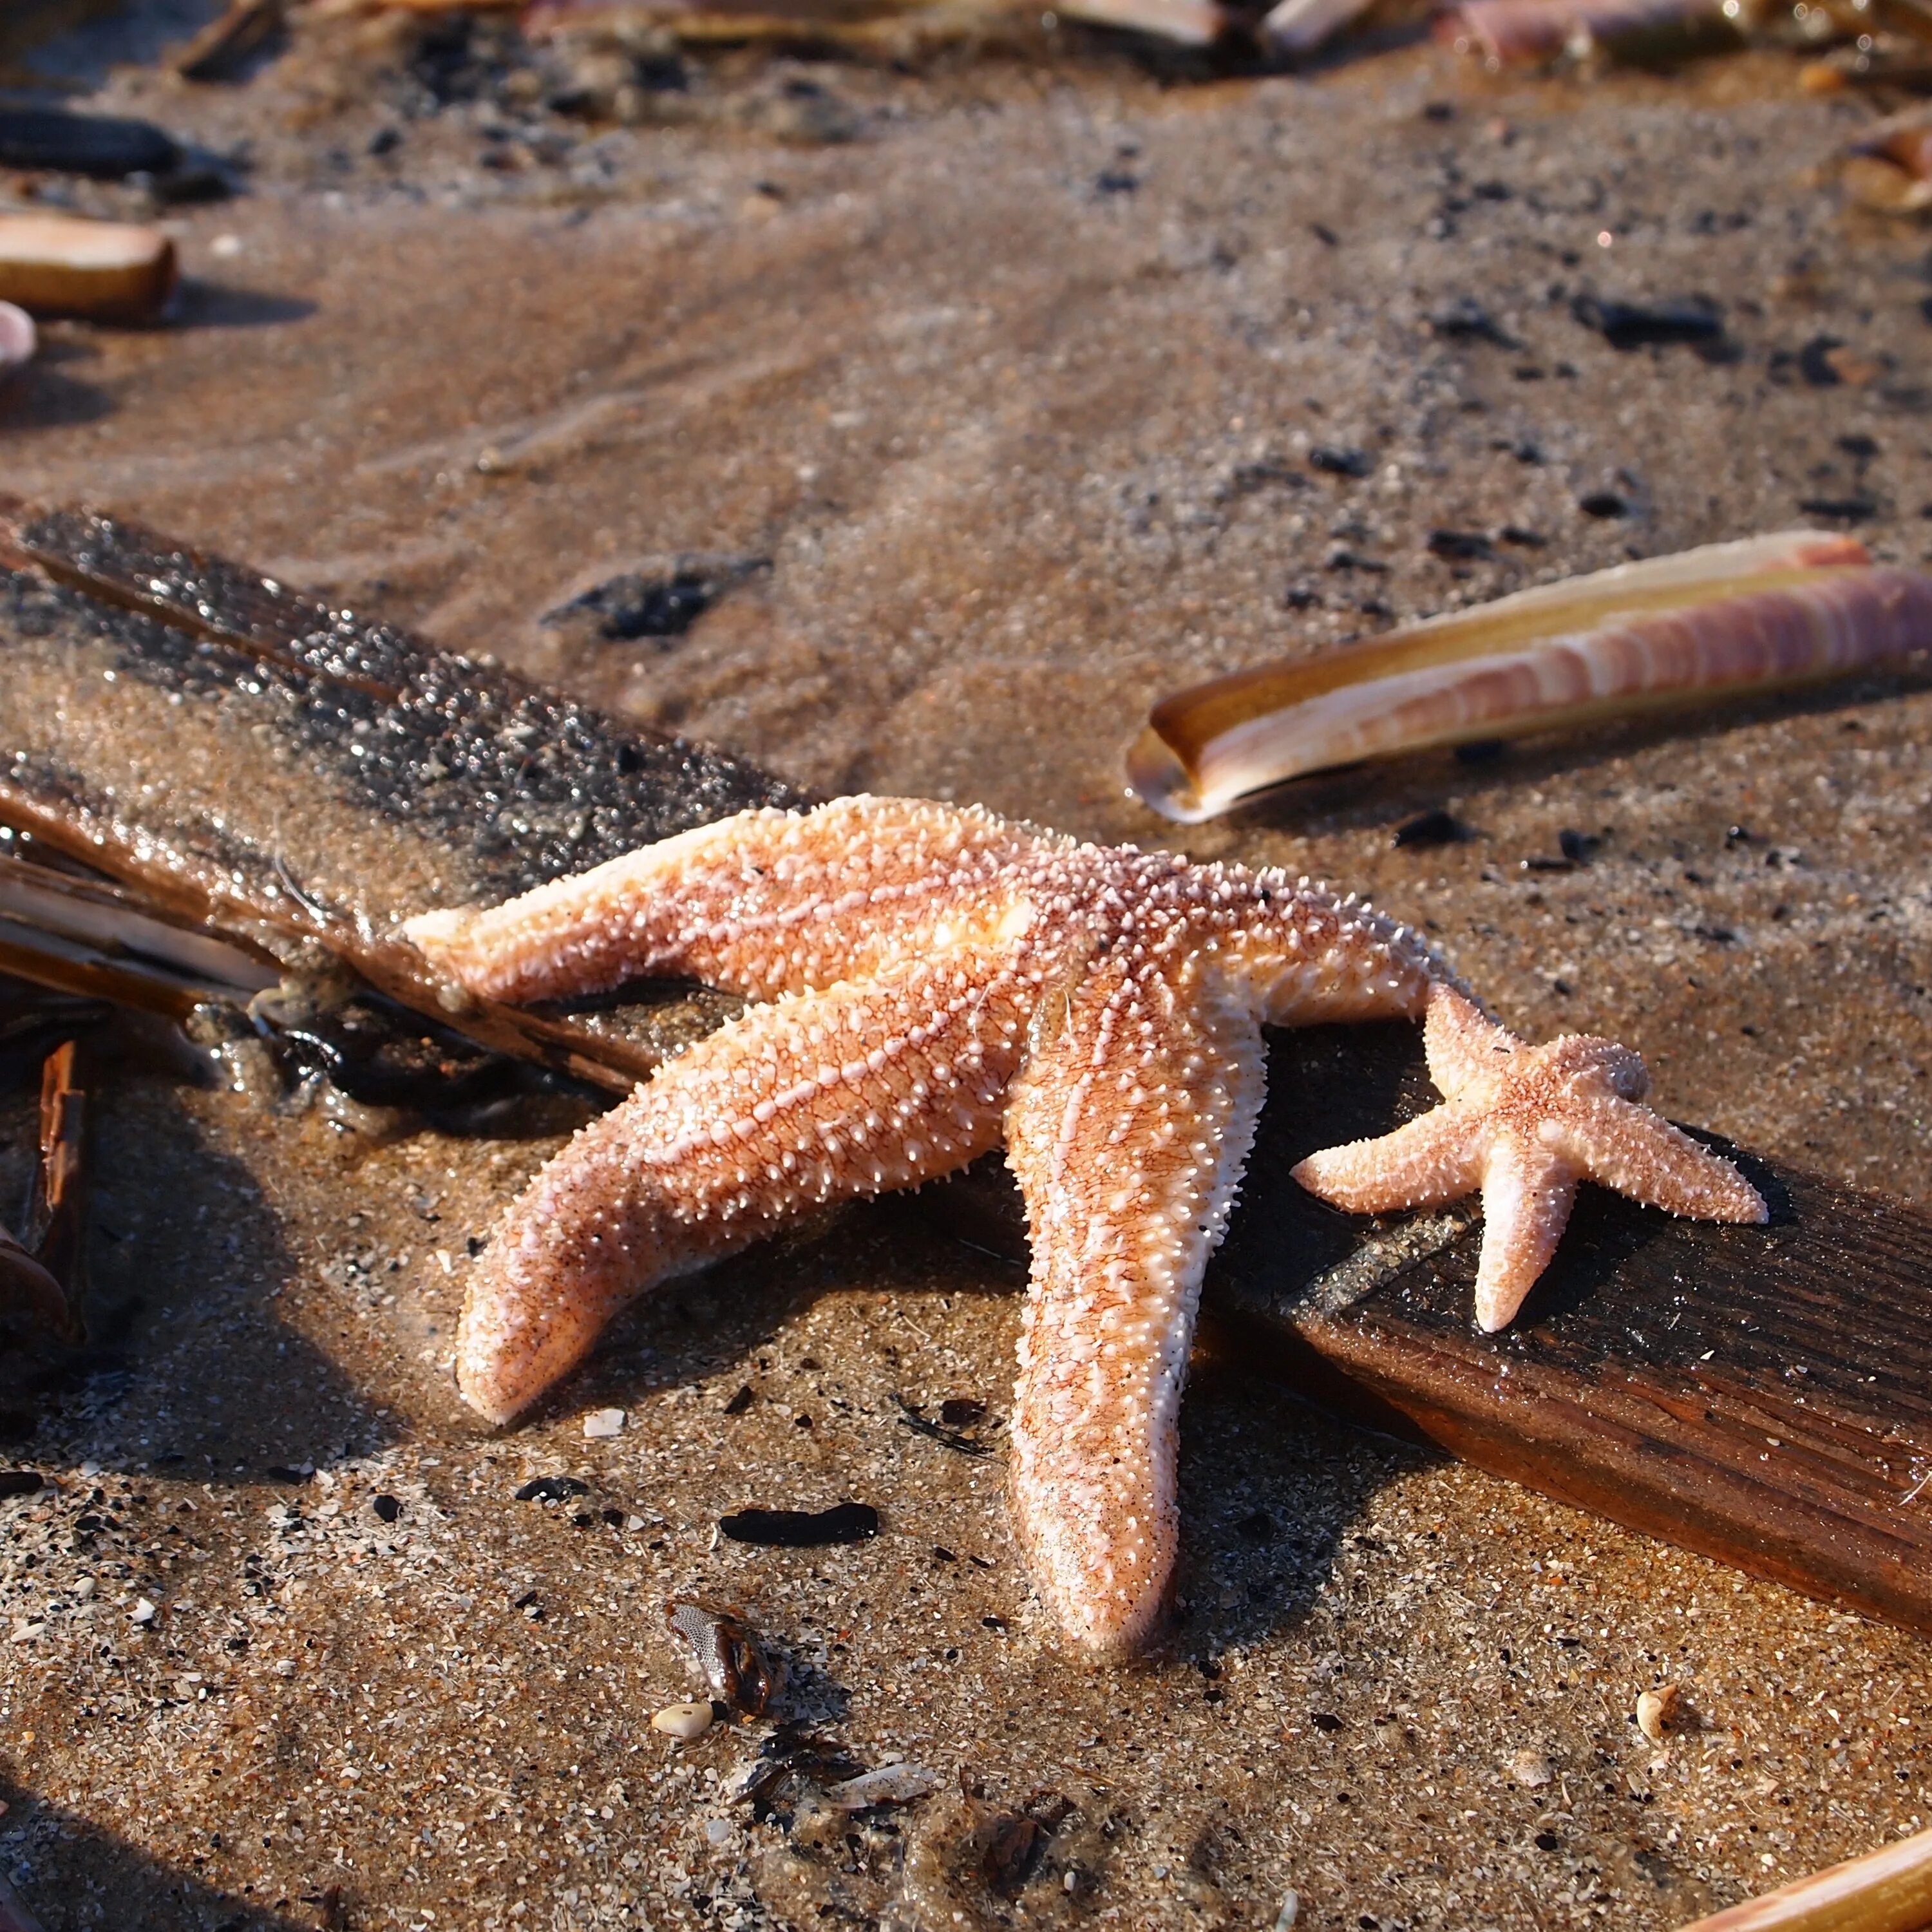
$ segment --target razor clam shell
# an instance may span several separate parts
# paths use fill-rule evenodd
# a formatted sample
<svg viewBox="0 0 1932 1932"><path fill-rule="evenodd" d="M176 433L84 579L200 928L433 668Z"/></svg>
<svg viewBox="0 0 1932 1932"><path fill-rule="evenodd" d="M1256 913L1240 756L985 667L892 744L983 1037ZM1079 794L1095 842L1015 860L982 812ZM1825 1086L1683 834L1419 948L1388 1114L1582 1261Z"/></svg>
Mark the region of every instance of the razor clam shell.
<svg viewBox="0 0 1932 1932"><path fill-rule="evenodd" d="M1458 666L1534 654L1555 638L1582 637L1616 624L1760 591L1796 586L1868 565L1868 553L1856 541L1826 532L1799 530L1709 546L1542 586L1308 658L1274 662L1184 689L1158 703L1126 758L1129 780L1146 802L1172 820L1194 824L1217 814L1250 794L1292 778L1372 754L1353 746L1366 692L1370 704L1453 688L1440 675ZM1518 734L1568 721L1537 712L1518 718L1505 716L1460 734L1375 736L1375 755L1478 736ZM1641 687L1637 701L1660 702L1693 694L1654 682ZM1333 719L1342 734L1331 743L1318 728ZM1823 665L1802 675L1828 676L1842 667ZM1316 709L1330 694L1340 694L1336 707ZM1407 687L1396 682L1412 676L1425 681Z"/></svg>
<svg viewBox="0 0 1932 1932"><path fill-rule="evenodd" d="M534 1058L620 1090L735 1009L713 994L659 987L582 1010L520 1011L474 1000L436 974L397 930L404 918L436 906L488 903L749 806L796 802L790 788L738 760L627 728L518 679L296 595L256 573L184 550L132 524L78 512L44 512L0 500L0 817L130 887L152 906L289 959L320 945L386 994L495 1049Z"/></svg>

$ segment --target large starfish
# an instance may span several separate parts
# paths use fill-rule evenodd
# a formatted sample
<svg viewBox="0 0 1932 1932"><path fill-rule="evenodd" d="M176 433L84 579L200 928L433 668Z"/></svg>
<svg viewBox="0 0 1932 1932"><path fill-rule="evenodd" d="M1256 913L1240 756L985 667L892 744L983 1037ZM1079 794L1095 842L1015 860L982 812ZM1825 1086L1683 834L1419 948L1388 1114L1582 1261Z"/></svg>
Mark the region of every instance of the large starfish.
<svg viewBox="0 0 1932 1932"><path fill-rule="evenodd" d="M1076 842L984 812L913 800L850 797L802 814L756 811L676 837L489 910L426 914L407 928L422 950L476 993L516 1002L608 988L638 975L688 976L765 1003L694 1046L571 1142L512 1205L473 1273L458 1339L461 1392L491 1420L508 1420L580 1360L610 1316L642 1291L752 1241L807 1204L909 1186L956 1170L1003 1142L1026 1199L1033 1253L1012 1424L1012 1504L1032 1579L1061 1629L1091 1655L1122 1657L1144 1646L1159 1624L1176 1555L1175 1424L1200 1285L1250 1152L1264 1078L1261 1024L1420 1017L1444 1106L1388 1137L1312 1156L1297 1173L1316 1192L1354 1208L1442 1202L1481 1188L1486 1213L1478 1315L1487 1328L1508 1321L1552 1252L1580 1176L1682 1214L1757 1221L1764 1204L1732 1167L1636 1103L1646 1083L1637 1057L1610 1042L1574 1036L1528 1048L1487 1020L1417 935L1388 918L1283 875Z"/></svg>

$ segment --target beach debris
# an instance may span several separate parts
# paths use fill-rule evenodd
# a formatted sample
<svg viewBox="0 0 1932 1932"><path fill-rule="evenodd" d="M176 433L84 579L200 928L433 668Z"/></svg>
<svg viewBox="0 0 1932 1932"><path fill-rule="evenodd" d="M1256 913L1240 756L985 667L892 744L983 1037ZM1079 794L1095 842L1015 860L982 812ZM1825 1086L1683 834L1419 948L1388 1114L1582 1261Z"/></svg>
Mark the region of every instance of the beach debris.
<svg viewBox="0 0 1932 1932"><path fill-rule="evenodd" d="M1432 808L1408 819L1396 828L1391 840L1395 848L1426 850L1464 842L1473 836L1468 828L1444 808Z"/></svg>
<svg viewBox="0 0 1932 1932"><path fill-rule="evenodd" d="M950 1399L942 1406L940 1420L936 1422L925 1417L918 1407L895 1391L892 1398L901 1412L898 1420L904 1426L956 1452L975 1457L984 1457L993 1453L988 1446L963 1432L983 1417L985 1405ZM952 1418L962 1414L968 1419L956 1424Z"/></svg>
<svg viewBox="0 0 1932 1932"><path fill-rule="evenodd" d="M752 1507L719 1518L718 1528L728 1540L743 1543L783 1547L813 1547L858 1542L876 1537L880 1527L878 1512L871 1506L849 1500L819 1512Z"/></svg>
<svg viewBox="0 0 1932 1932"><path fill-rule="evenodd" d="M80 1042L70 1039L54 1049L44 1063L40 1105L38 1153L25 1231L35 1260L59 1286L70 1312L68 1328L78 1336L78 1320L73 1314L85 1286L85 1227L88 1187L86 1090L82 1083Z"/></svg>
<svg viewBox="0 0 1932 1932"><path fill-rule="evenodd" d="M1885 118L1850 145L1840 176L1848 195L1863 206L1886 213L1919 213L1932 208L1932 110L1921 105Z"/></svg>
<svg viewBox="0 0 1932 1932"><path fill-rule="evenodd" d="M0 1498L11 1499L28 1495L36 1495L49 1485L40 1472L29 1468L16 1468L0 1471Z"/></svg>
<svg viewBox="0 0 1932 1932"><path fill-rule="evenodd" d="M4 1876L0 1876L0 1932L43 1932L41 1924L28 1909L20 1894Z"/></svg>
<svg viewBox="0 0 1932 1932"><path fill-rule="evenodd" d="M1572 298L1571 313L1577 321L1603 336L1611 347L1621 352L1647 346L1712 342L1722 337L1724 328L1721 312L1709 301L1696 297L1658 302L1638 302L1606 298L1585 292Z"/></svg>
<svg viewBox="0 0 1932 1932"><path fill-rule="evenodd" d="M164 174L171 171L182 159L182 150L171 136L152 124L136 120L82 114L53 109L0 108L0 166L18 169L80 174L104 179L121 179L134 173Z"/></svg>
<svg viewBox="0 0 1932 1932"><path fill-rule="evenodd" d="M1564 58L1582 62L1598 53L1624 61L1654 59L1742 43L1741 0L1462 0L1438 17L1437 38L1460 52L1478 57L1491 70Z"/></svg>
<svg viewBox="0 0 1932 1932"><path fill-rule="evenodd" d="M712 1696L730 1709L752 1718L764 1714L782 1682L782 1676L756 1636L738 1616L694 1602L674 1600L666 1606L668 1627L686 1648Z"/></svg>
<svg viewBox="0 0 1932 1932"><path fill-rule="evenodd" d="M181 1019L210 1000L248 1001L279 985L281 971L253 948L167 920L117 886L16 857L0 854L0 971L60 992L83 994Z"/></svg>
<svg viewBox="0 0 1932 1932"><path fill-rule="evenodd" d="M1430 747L1483 742L1756 690L1820 681L1932 650L1932 580L1905 568L1877 566L1852 538L1801 530L1714 545L1541 586L1304 658L1277 661L1186 688L1158 703L1126 757L1129 782L1153 808L1180 823L1201 823L1262 790L1306 772Z"/></svg>
<svg viewBox="0 0 1932 1932"><path fill-rule="evenodd" d="M43 1061L37 1158L21 1238L0 1227L0 1304L20 1309L62 1341L78 1343L86 1334L77 1311L85 1284L86 1201L88 1178L86 1091L81 1081L80 1044L70 1036L58 1044Z"/></svg>
<svg viewBox="0 0 1932 1932"><path fill-rule="evenodd" d="M524 1483L514 1493L514 1500L521 1502L561 1502L589 1492L589 1484L578 1478L560 1474L534 1478Z"/></svg>
<svg viewBox="0 0 1932 1932"><path fill-rule="evenodd" d="M940 1774L929 1768L902 1761L887 1764L828 1786L822 1795L836 1809L853 1812L876 1805L908 1804L938 1790L944 1781Z"/></svg>
<svg viewBox="0 0 1932 1932"><path fill-rule="evenodd" d="M1769 1894L1698 1919L1680 1928L1680 1932L1918 1932L1932 1920L1932 1829L1927 1829L1850 1860L1799 1879Z"/></svg>
<svg viewBox="0 0 1932 1932"><path fill-rule="evenodd" d="M722 1787L727 1802L750 1804L760 1819L783 1805L813 1797L862 1774L866 1768L842 1744L793 1724L783 1724L766 1738L756 1756L739 1766Z"/></svg>
<svg viewBox="0 0 1932 1932"><path fill-rule="evenodd" d="M1087 24L1144 34L1179 46L1205 49L1215 44L1228 32L1234 16L1214 0L1056 0L1055 11L1061 16Z"/></svg>
<svg viewBox="0 0 1932 1932"><path fill-rule="evenodd" d="M32 360L37 349L37 332L32 319L23 309L10 302L0 301L0 385L3 385Z"/></svg>
<svg viewBox="0 0 1932 1932"><path fill-rule="evenodd" d="M1291 57L1312 53L1366 12L1374 0L1280 0L1262 22L1258 33L1264 44L1276 52Z"/></svg>
<svg viewBox="0 0 1932 1932"><path fill-rule="evenodd" d="M0 298L39 316L62 316L118 323L146 323L159 318L176 284L177 264L173 242L158 228L38 212L0 214Z"/></svg>
<svg viewBox="0 0 1932 1932"><path fill-rule="evenodd" d="M614 1438L622 1434L626 1422L626 1412L622 1408L612 1407L598 1409L586 1414L583 1420L583 1432L586 1438L595 1440Z"/></svg>
<svg viewBox="0 0 1932 1932"><path fill-rule="evenodd" d="M650 1721L653 1729L681 1742L690 1742L704 1735L715 1722L715 1712L710 1700L674 1702L653 1712Z"/></svg>
<svg viewBox="0 0 1932 1932"><path fill-rule="evenodd" d="M427 1100L448 1075L483 1096L502 1072L482 1056L505 1054L622 1092L737 1008L710 992L662 990L581 1012L531 1012L473 998L398 933L427 864L458 901L485 904L752 804L794 802L790 788L746 764L674 738L636 730L508 673L427 648L401 632L121 519L0 500L0 635L16 760L0 777L0 817L32 834L26 849L70 854L120 882L121 900L274 960L256 985L291 974L326 998L265 1001L221 994L226 1024L250 1030L288 1021L335 1039L344 1066ZM41 949L16 964L0 907L0 968L102 998L166 978L134 955L86 958L87 984ZM160 793L140 776L154 730L163 726L194 784ZM357 867L343 857L358 826L380 827L393 865ZM357 1002L420 1016L394 1054ZM174 704L213 679L224 694L219 705ZM43 679L69 696L58 720L46 715ZM458 1063L448 1032L479 1057Z"/></svg>
<svg viewBox="0 0 1932 1932"><path fill-rule="evenodd" d="M604 642L658 641L662 646L686 634L700 616L731 589L771 568L771 559L763 556L695 556L676 557L662 564L614 576L544 615L540 622L545 628L583 634Z"/></svg>
<svg viewBox="0 0 1932 1932"><path fill-rule="evenodd" d="M1661 1744L1666 1730L1679 1715L1683 1696L1680 1688L1673 1683L1642 1692L1636 1700L1635 1716L1639 1730L1653 1744Z"/></svg>
<svg viewBox="0 0 1932 1932"><path fill-rule="evenodd" d="M225 10L201 28L172 58L174 72L193 82L224 79L248 56L260 50L284 22L286 0L232 0Z"/></svg>

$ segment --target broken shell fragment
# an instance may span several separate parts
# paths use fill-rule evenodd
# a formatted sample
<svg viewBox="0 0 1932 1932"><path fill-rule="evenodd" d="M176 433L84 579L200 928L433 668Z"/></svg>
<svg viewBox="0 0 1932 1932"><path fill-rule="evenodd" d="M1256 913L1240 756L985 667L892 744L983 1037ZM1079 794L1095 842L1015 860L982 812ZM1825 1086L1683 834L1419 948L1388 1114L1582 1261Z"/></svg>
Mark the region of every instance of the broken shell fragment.
<svg viewBox="0 0 1932 1932"><path fill-rule="evenodd" d="M1056 9L1061 16L1084 23L1150 35L1179 46L1205 48L1216 44L1228 30L1230 15L1214 0L1063 0Z"/></svg>
<svg viewBox="0 0 1932 1932"><path fill-rule="evenodd" d="M943 1780L938 1772L914 1764L898 1761L831 1785L823 1793L827 1802L837 1808L850 1812L875 1805L908 1804L938 1789Z"/></svg>
<svg viewBox="0 0 1932 1932"><path fill-rule="evenodd" d="M0 299L39 316L67 316L123 324L152 322L160 316L176 284L176 260L173 242L158 228L35 213L0 214Z"/></svg>
<svg viewBox="0 0 1932 1932"><path fill-rule="evenodd" d="M1681 1928L1681 1932L1914 1932L1932 1922L1932 1830L1926 1830L1790 1883L1768 1894L1729 1908Z"/></svg>
<svg viewBox="0 0 1932 1932"><path fill-rule="evenodd" d="M1682 1692L1678 1686L1671 1683L1656 1690L1647 1690L1640 1694L1636 1702L1635 1714L1638 1727L1646 1738L1653 1743L1662 1743L1666 1730L1677 1715L1682 1703Z"/></svg>
<svg viewBox="0 0 1932 1932"><path fill-rule="evenodd" d="M0 385L3 385L32 360L37 350L37 333L32 318L22 309L10 302L0 301Z"/></svg>
<svg viewBox="0 0 1932 1932"><path fill-rule="evenodd" d="M1849 148L1840 178L1847 194L1863 206L1886 213L1918 213L1932 208L1932 113L1918 106L1879 122Z"/></svg>
<svg viewBox="0 0 1932 1932"><path fill-rule="evenodd" d="M778 1685L778 1675L756 1637L736 1616L695 1603L674 1601L667 1606L667 1623L672 1633L686 1646L713 1697L743 1714L756 1717L765 1713Z"/></svg>
<svg viewBox="0 0 1932 1932"><path fill-rule="evenodd" d="M1568 58L1582 61L1600 50L1615 58L1645 59L1691 51L1713 40L1737 43L1742 12L1737 0L1464 0L1440 16L1437 37L1460 52L1479 56L1491 70Z"/></svg>
<svg viewBox="0 0 1932 1932"><path fill-rule="evenodd" d="M1308 658L1275 662L1187 688L1158 703L1126 758L1130 784L1153 808L1180 823L1200 823L1264 789L1320 770L1434 747L1526 735L1758 690L1794 686L1909 658L1932 648L1932 580L1907 569L1873 565L1862 544L1829 533L1802 530L1711 546L1538 587Z"/></svg>
<svg viewBox="0 0 1932 1932"><path fill-rule="evenodd" d="M1312 52L1366 12L1372 0L1280 0L1261 23L1260 34L1264 44L1280 53L1292 56Z"/></svg>
<svg viewBox="0 0 1932 1932"><path fill-rule="evenodd" d="M674 1702L654 1712L650 1721L653 1729L680 1742L690 1742L703 1736L712 1726L715 1715L712 1702L708 1700Z"/></svg>

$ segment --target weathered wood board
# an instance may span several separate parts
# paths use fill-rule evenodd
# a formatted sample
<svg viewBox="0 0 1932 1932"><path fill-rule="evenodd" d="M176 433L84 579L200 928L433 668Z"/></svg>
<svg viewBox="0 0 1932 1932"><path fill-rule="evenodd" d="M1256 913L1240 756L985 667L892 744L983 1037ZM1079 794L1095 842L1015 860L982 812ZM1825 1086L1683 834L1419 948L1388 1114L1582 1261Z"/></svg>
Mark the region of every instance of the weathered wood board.
<svg viewBox="0 0 1932 1932"><path fill-rule="evenodd" d="M1355 1027L1277 1036L1264 1123L1232 1234L1210 1274L1208 1328L1325 1406L1414 1436L1568 1502L1875 1617L1932 1630L1932 1220L1888 1201L1741 1156L1776 1210L1763 1230L1682 1223L1587 1189L1554 1265L1516 1327L1498 1337L1477 1334L1468 1314L1479 1228L1466 1211L1368 1224L1316 1202L1287 1172L1306 1151L1385 1129L1432 1100L1412 1029ZM0 818L140 890L148 902L277 950L320 946L402 1002L443 1016L477 1041L622 1088L730 1009L703 991L661 988L600 1010L526 1015L445 998L394 928L424 906L496 898L750 805L796 801L784 783L730 757L637 732L496 669L441 652L119 521L0 503ZM1009 1246L1020 1240L1016 1199L1001 1176L978 1173L933 1198L936 1212Z"/></svg>

